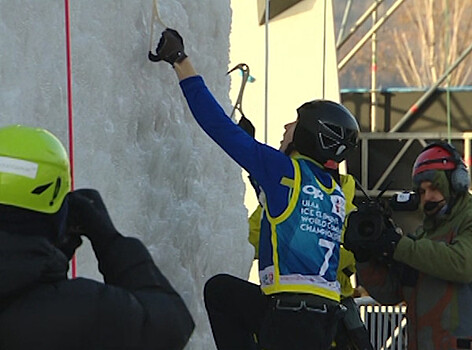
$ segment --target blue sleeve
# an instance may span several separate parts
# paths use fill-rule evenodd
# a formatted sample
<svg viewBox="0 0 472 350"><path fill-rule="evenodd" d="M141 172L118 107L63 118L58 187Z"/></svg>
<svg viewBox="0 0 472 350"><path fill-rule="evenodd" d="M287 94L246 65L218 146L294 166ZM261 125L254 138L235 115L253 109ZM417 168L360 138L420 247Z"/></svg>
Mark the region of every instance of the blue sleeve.
<svg viewBox="0 0 472 350"><path fill-rule="evenodd" d="M193 115L197 122L202 128L227 154L249 173L258 182L265 192L271 216L279 216L285 208L287 203L289 189L279 183L282 177L294 178L294 170L290 158L280 151L259 142L250 136L230 119L205 85L201 76L194 76L181 81L180 85Z"/></svg>

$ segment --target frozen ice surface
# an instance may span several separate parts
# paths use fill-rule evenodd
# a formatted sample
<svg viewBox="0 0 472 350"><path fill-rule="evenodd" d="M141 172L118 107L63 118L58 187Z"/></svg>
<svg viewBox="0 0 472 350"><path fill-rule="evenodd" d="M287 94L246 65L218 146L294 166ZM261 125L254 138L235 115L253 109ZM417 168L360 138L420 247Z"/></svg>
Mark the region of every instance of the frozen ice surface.
<svg viewBox="0 0 472 350"><path fill-rule="evenodd" d="M223 153L197 126L186 105L171 67L165 63L153 64L147 60L151 28L152 0L120 0L106 1L82 0L70 1L73 89L73 131L75 188L93 187L101 192L117 227L124 234L140 237L150 249L156 262L184 298L194 317L197 326L187 349L210 349L214 346L202 298L203 285L208 278L220 271L247 278L253 252L247 241L247 212L243 204L244 187L240 168ZM55 0L0 0L0 126L19 123L47 128L58 136L67 147L69 143L67 97L65 22L64 2ZM229 97L228 56L231 15L230 0L159 0L160 15L166 25L178 29L184 38L187 52L217 98L228 112L232 109ZM77 260L79 276L101 279L90 247L86 245L79 249ZM156 43L162 28L156 25L154 35Z"/></svg>

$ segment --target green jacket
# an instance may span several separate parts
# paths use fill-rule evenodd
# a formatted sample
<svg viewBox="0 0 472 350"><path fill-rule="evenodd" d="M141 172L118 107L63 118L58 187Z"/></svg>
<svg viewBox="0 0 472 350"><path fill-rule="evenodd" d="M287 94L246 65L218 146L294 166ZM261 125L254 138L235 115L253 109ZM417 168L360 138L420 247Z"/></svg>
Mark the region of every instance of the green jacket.
<svg viewBox="0 0 472 350"><path fill-rule="evenodd" d="M388 267L383 263L372 261L358 265L358 271L361 283L378 302L385 304L395 304L403 301L407 302L408 318L408 350L437 349L458 349L457 343L466 345L472 338L472 196L468 194L459 198L450 213L440 218L425 217L423 224L414 235L401 237L394 253L395 263Z"/></svg>

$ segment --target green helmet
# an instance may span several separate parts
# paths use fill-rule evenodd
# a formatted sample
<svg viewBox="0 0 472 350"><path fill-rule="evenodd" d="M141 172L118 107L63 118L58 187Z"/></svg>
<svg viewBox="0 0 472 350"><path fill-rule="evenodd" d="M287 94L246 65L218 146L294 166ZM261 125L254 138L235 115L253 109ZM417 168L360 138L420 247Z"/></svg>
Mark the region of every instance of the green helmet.
<svg viewBox="0 0 472 350"><path fill-rule="evenodd" d="M13 125L0 128L0 204L9 205L49 214L56 213L61 207L65 197L71 188L69 160L65 149L59 139L45 129L28 127L20 125Z"/></svg>

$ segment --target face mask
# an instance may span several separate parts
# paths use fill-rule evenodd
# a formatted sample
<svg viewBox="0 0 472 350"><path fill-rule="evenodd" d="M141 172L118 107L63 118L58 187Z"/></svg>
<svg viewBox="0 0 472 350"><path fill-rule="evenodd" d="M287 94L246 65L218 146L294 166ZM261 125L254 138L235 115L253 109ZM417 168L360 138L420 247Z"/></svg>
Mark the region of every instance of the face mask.
<svg viewBox="0 0 472 350"><path fill-rule="evenodd" d="M446 201L444 198L443 200L437 201L429 201L424 204L423 209L425 214L430 216L435 214L442 208L443 208L446 202Z"/></svg>

